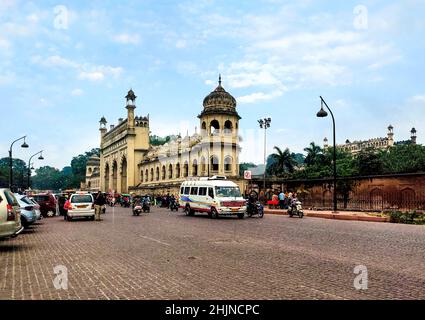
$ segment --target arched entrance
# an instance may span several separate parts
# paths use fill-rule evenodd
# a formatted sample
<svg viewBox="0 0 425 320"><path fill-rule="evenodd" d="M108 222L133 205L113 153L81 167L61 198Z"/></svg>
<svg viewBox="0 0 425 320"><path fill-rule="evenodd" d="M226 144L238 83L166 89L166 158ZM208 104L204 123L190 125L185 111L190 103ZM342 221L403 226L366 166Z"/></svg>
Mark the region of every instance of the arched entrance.
<svg viewBox="0 0 425 320"><path fill-rule="evenodd" d="M112 167L112 188L115 193L117 190L117 184L118 170L118 166L116 161L114 161Z"/></svg>
<svg viewBox="0 0 425 320"><path fill-rule="evenodd" d="M127 162L125 157L124 157L121 164L121 192L123 193L127 193Z"/></svg>
<svg viewBox="0 0 425 320"><path fill-rule="evenodd" d="M108 162L105 167L104 178L105 184L104 186L105 190L103 191L108 192L110 188L110 170Z"/></svg>

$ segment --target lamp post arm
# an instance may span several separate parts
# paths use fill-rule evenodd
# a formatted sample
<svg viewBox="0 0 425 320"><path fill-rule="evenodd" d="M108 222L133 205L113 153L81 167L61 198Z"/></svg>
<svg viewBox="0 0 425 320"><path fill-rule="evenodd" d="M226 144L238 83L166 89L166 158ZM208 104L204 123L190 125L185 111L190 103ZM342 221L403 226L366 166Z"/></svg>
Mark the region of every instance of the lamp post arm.
<svg viewBox="0 0 425 320"><path fill-rule="evenodd" d="M18 141L26 138L26 136L24 136L20 138L18 139L17 139L11 143L10 148L10 154L12 152L12 148L14 144Z"/></svg>

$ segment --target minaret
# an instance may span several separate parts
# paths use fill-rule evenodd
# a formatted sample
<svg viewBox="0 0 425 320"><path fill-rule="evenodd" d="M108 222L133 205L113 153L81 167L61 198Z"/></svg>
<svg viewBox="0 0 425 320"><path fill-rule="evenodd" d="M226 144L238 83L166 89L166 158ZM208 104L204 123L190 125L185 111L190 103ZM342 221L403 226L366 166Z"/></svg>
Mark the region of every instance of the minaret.
<svg viewBox="0 0 425 320"><path fill-rule="evenodd" d="M134 93L132 89L130 89L126 97L126 108L128 111L128 115L127 119L128 123L128 129L134 129L135 124L134 117L134 109L136 108L135 101L137 97Z"/></svg>
<svg viewBox="0 0 425 320"><path fill-rule="evenodd" d="M101 138L101 142L103 138L107 131L106 126L107 122L104 116L100 119L99 123L100 125L99 131L100 129Z"/></svg>
<svg viewBox="0 0 425 320"><path fill-rule="evenodd" d="M415 128L412 128L411 131L411 144L416 145L417 134L415 133L417 132Z"/></svg>
<svg viewBox="0 0 425 320"><path fill-rule="evenodd" d="M326 149L327 149L329 145L328 144L328 140L326 136L323 141L323 148Z"/></svg>
<svg viewBox="0 0 425 320"><path fill-rule="evenodd" d="M390 124L388 127L387 138L388 136L388 146L390 147L394 145L394 139L393 126Z"/></svg>

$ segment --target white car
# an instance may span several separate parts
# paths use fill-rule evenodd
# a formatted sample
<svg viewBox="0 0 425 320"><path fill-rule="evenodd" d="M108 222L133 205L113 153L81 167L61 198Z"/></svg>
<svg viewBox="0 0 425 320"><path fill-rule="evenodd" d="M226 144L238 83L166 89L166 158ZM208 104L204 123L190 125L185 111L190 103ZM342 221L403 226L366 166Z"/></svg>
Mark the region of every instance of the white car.
<svg viewBox="0 0 425 320"><path fill-rule="evenodd" d="M12 192L8 189L0 189L0 239L10 237L14 237L18 235L23 229L21 224L20 211L20 207L18 203Z"/></svg>
<svg viewBox="0 0 425 320"><path fill-rule="evenodd" d="M184 209L186 215L192 215L196 212L207 212L211 218L216 218L220 215L237 215L240 219L244 218L247 208L246 201L242 196L238 185L222 176L216 176L209 178L199 178L199 180L190 180L183 182L180 189L179 200L180 207Z"/></svg>
<svg viewBox="0 0 425 320"><path fill-rule="evenodd" d="M88 218L93 221L95 217L94 200L92 195L88 193L75 193L70 196L69 200L67 200L64 206L64 209L67 210L67 220L70 221L74 218Z"/></svg>

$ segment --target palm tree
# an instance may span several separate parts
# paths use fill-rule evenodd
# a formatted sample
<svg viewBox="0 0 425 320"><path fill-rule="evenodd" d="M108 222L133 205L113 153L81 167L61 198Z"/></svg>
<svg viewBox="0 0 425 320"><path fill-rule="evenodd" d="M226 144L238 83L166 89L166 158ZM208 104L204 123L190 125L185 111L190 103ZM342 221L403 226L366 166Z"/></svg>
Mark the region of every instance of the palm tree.
<svg viewBox="0 0 425 320"><path fill-rule="evenodd" d="M307 152L307 155L304 161L306 165L312 165L316 163L320 156L321 155L323 154L323 151L321 147L317 145L313 142L311 142L309 146L309 147L304 148L304 151Z"/></svg>
<svg viewBox="0 0 425 320"><path fill-rule="evenodd" d="M282 175L286 173L293 173L296 162L294 158L294 154L290 152L289 148L286 148L283 152L279 147L275 146L276 153L271 154L269 157L270 162L267 169L267 173L271 175Z"/></svg>

